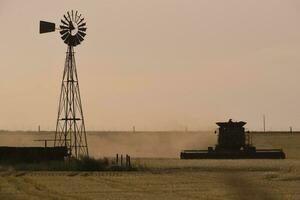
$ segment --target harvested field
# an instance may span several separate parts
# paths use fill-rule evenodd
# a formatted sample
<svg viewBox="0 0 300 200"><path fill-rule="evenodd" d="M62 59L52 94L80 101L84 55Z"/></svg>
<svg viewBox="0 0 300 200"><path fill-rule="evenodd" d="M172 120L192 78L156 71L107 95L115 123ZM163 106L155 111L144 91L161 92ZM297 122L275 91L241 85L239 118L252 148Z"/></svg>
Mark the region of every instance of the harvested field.
<svg viewBox="0 0 300 200"><path fill-rule="evenodd" d="M287 153L287 159L283 160L179 160L176 156L175 148L198 146L194 140L194 144L177 141L178 147L173 143L176 139L170 139L169 143L164 147L157 145L156 152L160 153L163 149L168 150L168 155L175 155L168 158L166 154L161 157L158 153L155 158L150 152L146 158L134 158L132 162L139 166L140 170L132 172L80 172L16 171L12 169L0 171L0 199L147 199L222 199L300 199L300 162L299 143L300 135L290 135L276 134L272 135L254 134L253 142L260 148L277 148L281 146ZM107 148L111 139L115 147L120 141L120 146L125 150L125 143L133 143L129 140L124 142L125 135L115 135L111 134L107 139L103 134L100 138L106 142ZM128 146L127 151L134 153L134 149L140 152L151 151L150 147L155 144L150 139L148 144ZM153 134L149 136L129 134L128 138L134 141L138 138L153 137L156 142L161 137L163 143L168 138L173 138L173 134L161 136ZM97 150L101 153L101 145ZM197 133L193 135L198 138Z"/></svg>

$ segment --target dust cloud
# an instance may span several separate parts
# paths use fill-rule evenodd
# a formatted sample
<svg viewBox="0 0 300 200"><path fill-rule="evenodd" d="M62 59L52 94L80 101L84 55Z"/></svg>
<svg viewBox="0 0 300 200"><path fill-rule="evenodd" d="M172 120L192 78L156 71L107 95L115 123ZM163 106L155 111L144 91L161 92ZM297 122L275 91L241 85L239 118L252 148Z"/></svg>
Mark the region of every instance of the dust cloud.
<svg viewBox="0 0 300 200"><path fill-rule="evenodd" d="M102 157L112 157L117 154L127 154L133 157L144 157L173 158L179 157L180 151L184 149L207 149L208 146L213 146L216 141L216 135L212 132L134 132L88 132L87 137L90 155L97 158ZM35 132L0 132L0 146L44 146L44 142L33 141L39 139L54 139L54 132L43 132L39 133ZM49 146L53 145L53 142L48 142Z"/></svg>

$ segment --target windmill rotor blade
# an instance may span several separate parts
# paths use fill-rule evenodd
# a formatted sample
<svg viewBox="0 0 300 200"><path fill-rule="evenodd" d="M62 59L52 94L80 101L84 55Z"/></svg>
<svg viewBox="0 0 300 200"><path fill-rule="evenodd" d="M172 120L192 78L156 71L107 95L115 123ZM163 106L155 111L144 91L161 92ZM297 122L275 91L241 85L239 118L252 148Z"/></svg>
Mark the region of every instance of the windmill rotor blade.
<svg viewBox="0 0 300 200"><path fill-rule="evenodd" d="M77 21L78 13L78 11L76 9L75 16L75 23Z"/></svg>
<svg viewBox="0 0 300 200"><path fill-rule="evenodd" d="M83 17L78 23L78 26L84 19Z"/></svg>
<svg viewBox="0 0 300 200"><path fill-rule="evenodd" d="M71 36L69 41L69 45L75 46L75 38L72 36Z"/></svg>
<svg viewBox="0 0 300 200"><path fill-rule="evenodd" d="M59 32L61 33L59 34L63 35L69 31L70 30L65 29Z"/></svg>
<svg viewBox="0 0 300 200"><path fill-rule="evenodd" d="M76 34L78 35L83 38L84 38L86 34L82 32L81 33L79 32Z"/></svg>
<svg viewBox="0 0 300 200"><path fill-rule="evenodd" d="M76 34L76 36L81 43L83 40L84 40L82 36L80 34Z"/></svg>
<svg viewBox="0 0 300 200"><path fill-rule="evenodd" d="M69 20L70 21L72 21L71 18L69 11L67 13Z"/></svg>
<svg viewBox="0 0 300 200"><path fill-rule="evenodd" d="M79 38L75 36L74 39L75 37L76 45L77 45L81 43L82 42L78 39Z"/></svg>
<svg viewBox="0 0 300 200"><path fill-rule="evenodd" d="M69 40L65 40L64 43L68 45L69 45Z"/></svg>
<svg viewBox="0 0 300 200"><path fill-rule="evenodd" d="M66 40L69 36L71 34L67 33L65 34L61 37L63 40Z"/></svg>
<svg viewBox="0 0 300 200"><path fill-rule="evenodd" d="M80 14L77 19L76 22L76 24L79 19L80 21L81 15L82 14Z"/></svg>
<svg viewBox="0 0 300 200"><path fill-rule="evenodd" d="M72 46L76 46L77 44L77 42L75 38L72 39L72 44L71 42Z"/></svg>
<svg viewBox="0 0 300 200"><path fill-rule="evenodd" d="M40 31L39 29L40 34L44 33L53 32L55 31L55 23L43 21L40 21Z"/></svg>
<svg viewBox="0 0 300 200"><path fill-rule="evenodd" d="M70 37L68 36L64 41L64 43L69 44L70 42Z"/></svg>
<svg viewBox="0 0 300 200"><path fill-rule="evenodd" d="M86 33L82 32L83 31L78 31L78 33L81 37L85 37Z"/></svg>
<svg viewBox="0 0 300 200"><path fill-rule="evenodd" d="M88 28L79 28L78 30L85 32L87 29Z"/></svg>
<svg viewBox="0 0 300 200"><path fill-rule="evenodd" d="M74 21L74 14L73 10L71 11L72 15L72 21Z"/></svg>
<svg viewBox="0 0 300 200"><path fill-rule="evenodd" d="M74 40L74 46L78 46L76 45L80 44L80 41L76 38L74 38L73 42Z"/></svg>
<svg viewBox="0 0 300 200"><path fill-rule="evenodd" d="M65 43L69 45L71 44L71 37L67 37L69 38L65 40Z"/></svg>
<svg viewBox="0 0 300 200"><path fill-rule="evenodd" d="M64 17L67 22L69 22L69 21L66 16L65 14Z"/></svg>
<svg viewBox="0 0 300 200"><path fill-rule="evenodd" d="M83 23L77 27L80 27L78 28L85 26L86 24L87 23Z"/></svg>
<svg viewBox="0 0 300 200"><path fill-rule="evenodd" d="M60 28L63 29L69 29L69 27L61 25L60 24Z"/></svg>
<svg viewBox="0 0 300 200"><path fill-rule="evenodd" d="M65 25L68 26L68 23L63 20L60 21Z"/></svg>

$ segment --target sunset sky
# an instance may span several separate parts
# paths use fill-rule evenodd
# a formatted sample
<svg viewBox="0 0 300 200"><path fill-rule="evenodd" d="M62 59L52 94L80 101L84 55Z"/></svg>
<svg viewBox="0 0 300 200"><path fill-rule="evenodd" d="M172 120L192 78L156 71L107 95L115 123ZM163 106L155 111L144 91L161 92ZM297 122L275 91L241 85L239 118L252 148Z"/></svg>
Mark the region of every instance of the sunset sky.
<svg viewBox="0 0 300 200"><path fill-rule="evenodd" d="M134 124L137 130L184 130L186 125L191 130L214 130L216 121L222 121L230 119L248 121L247 128L251 130L262 130L262 114L266 114L266 130L288 130L290 126L300 131L300 1L296 0L161 0L99 0L87 1L71 0L51 1L25 0L0 0L1 43L0 48L0 129L19 130L36 130L39 124L42 130L54 130L56 122L61 80L67 46L61 40L58 32L39 35L39 19L59 23L66 11L73 9L83 14L87 22L87 35L84 42L75 48L80 87L87 130L130 130Z"/></svg>

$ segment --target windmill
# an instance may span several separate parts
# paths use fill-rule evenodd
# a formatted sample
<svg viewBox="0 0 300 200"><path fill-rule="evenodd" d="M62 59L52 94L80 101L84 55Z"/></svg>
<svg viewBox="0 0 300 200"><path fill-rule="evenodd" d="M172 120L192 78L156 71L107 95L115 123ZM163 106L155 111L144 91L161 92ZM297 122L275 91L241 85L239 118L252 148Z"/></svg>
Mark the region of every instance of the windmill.
<svg viewBox="0 0 300 200"><path fill-rule="evenodd" d="M68 11L61 20L60 26L56 28L55 23L44 21L40 21L40 33L54 32L55 30L59 30L62 39L67 46L66 56L63 74L59 104L54 143L54 146L60 146L67 147L69 156L73 156L77 158L80 156L88 156L88 149L86 133L79 86L74 53L74 47L81 43L86 35L86 22L80 13L72 11Z"/></svg>

